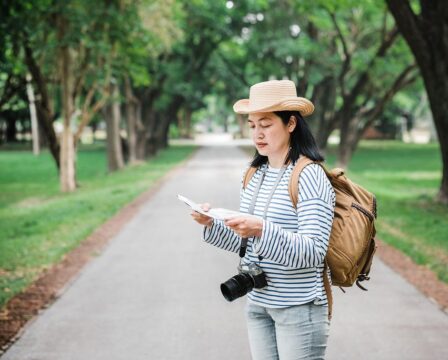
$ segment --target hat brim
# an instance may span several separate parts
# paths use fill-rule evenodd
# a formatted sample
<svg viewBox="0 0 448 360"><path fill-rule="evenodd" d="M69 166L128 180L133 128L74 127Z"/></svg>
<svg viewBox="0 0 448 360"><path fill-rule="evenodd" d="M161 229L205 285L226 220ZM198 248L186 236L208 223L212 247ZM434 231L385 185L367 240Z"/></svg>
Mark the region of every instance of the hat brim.
<svg viewBox="0 0 448 360"><path fill-rule="evenodd" d="M314 106L312 102L306 98L298 97L293 97L295 98L284 99L280 102L266 106L262 107L258 106L251 106L249 99L242 99L236 102L233 107L234 112L241 114L247 114L261 112L288 111L299 111L303 117L308 116L312 114L314 110Z"/></svg>

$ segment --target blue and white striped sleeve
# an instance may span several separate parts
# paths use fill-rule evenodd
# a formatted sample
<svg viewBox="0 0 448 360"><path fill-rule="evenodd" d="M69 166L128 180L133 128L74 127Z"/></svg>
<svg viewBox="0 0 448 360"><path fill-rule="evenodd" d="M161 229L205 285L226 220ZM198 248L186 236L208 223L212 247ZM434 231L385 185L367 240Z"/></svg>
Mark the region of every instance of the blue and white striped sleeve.
<svg viewBox="0 0 448 360"><path fill-rule="evenodd" d="M314 267L322 264L327 251L334 213L335 193L323 169L316 164L306 166L299 177L299 200L297 206L298 228L296 233L284 230L280 226L264 219L262 237L254 239L254 251L263 257L291 268L305 268Z"/></svg>
<svg viewBox="0 0 448 360"><path fill-rule="evenodd" d="M229 227L225 226L224 221L214 219L212 226L208 227L204 227L203 234L203 240L208 243L212 245L216 246L222 249L233 252L238 253L239 251L241 241L241 237L239 236L232 230ZM243 182L244 176L247 171L247 167L244 172L241 180L240 195L240 201L241 201L243 190Z"/></svg>
<svg viewBox="0 0 448 360"><path fill-rule="evenodd" d="M215 219L214 218L212 226L208 227L204 227L203 236L203 240L208 243L215 246L225 250L230 251L237 253L239 251L241 239L236 233L226 226L224 225L224 221Z"/></svg>

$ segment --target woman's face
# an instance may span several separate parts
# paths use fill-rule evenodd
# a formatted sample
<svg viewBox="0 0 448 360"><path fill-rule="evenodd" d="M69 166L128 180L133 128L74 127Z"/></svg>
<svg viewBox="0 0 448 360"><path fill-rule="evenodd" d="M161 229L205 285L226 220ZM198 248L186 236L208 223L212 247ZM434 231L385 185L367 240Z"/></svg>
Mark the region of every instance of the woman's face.
<svg viewBox="0 0 448 360"><path fill-rule="evenodd" d="M295 129L295 118L291 119L288 125L284 124L280 117L272 112L267 113L255 113L249 114L248 120L249 126L252 132L252 139L260 155L266 156L281 155L289 148L290 134Z"/></svg>

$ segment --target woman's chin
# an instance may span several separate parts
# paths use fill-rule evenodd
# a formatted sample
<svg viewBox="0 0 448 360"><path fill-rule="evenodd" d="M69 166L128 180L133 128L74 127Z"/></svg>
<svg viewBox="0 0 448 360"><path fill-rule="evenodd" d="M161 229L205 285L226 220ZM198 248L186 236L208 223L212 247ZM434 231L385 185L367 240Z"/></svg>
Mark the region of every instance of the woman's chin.
<svg viewBox="0 0 448 360"><path fill-rule="evenodd" d="M259 155L263 156L267 156L267 152L265 148L262 148L256 147L257 151L258 151Z"/></svg>

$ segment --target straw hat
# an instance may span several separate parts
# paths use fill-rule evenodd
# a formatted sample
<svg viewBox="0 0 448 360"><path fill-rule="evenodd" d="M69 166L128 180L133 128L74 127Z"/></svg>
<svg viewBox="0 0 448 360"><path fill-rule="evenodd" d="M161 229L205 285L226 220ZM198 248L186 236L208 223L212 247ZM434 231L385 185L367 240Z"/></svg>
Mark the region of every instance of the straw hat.
<svg viewBox="0 0 448 360"><path fill-rule="evenodd" d="M307 116L313 113L314 109L312 102L305 98L301 97L297 97L296 87L293 81L287 80L270 80L272 81L261 82L251 86L250 91L249 99L241 99L234 104L233 108L236 113L245 114L260 112L289 111L299 111L302 116Z"/></svg>

